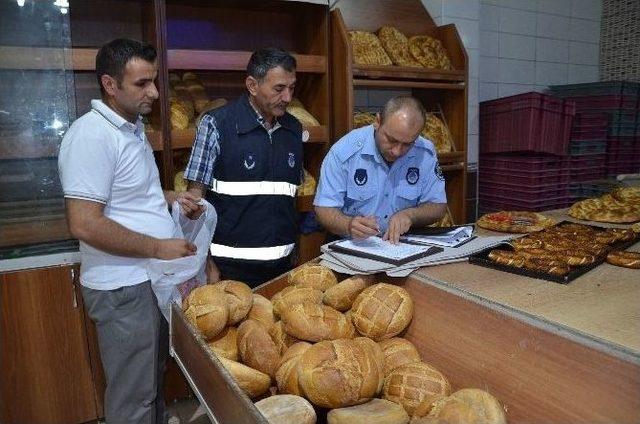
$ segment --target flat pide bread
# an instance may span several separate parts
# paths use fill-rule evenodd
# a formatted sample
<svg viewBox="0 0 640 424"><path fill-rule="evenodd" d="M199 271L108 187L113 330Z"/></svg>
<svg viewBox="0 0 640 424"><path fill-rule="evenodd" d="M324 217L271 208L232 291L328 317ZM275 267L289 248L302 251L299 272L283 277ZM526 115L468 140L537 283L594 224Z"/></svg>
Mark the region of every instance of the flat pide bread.
<svg viewBox="0 0 640 424"><path fill-rule="evenodd" d="M377 34L382 45L392 61L394 65L412 67L417 67L421 68L423 66L409 53L409 46L407 37L400 31L396 28L391 26L383 26L378 30Z"/></svg>
<svg viewBox="0 0 640 424"><path fill-rule="evenodd" d="M409 50L412 56L426 68L432 68L448 70L453 69L445 48L439 40L426 35L418 35L410 38L409 41Z"/></svg>
<svg viewBox="0 0 640 424"><path fill-rule="evenodd" d="M431 141L432 141L438 153L446 153L452 151L452 142L450 134L443 121L434 114L432 113L427 113L425 117L425 123L421 135Z"/></svg>
<svg viewBox="0 0 640 424"><path fill-rule="evenodd" d="M476 224L480 227L495 231L510 233L527 233L541 231L550 226L554 225L555 221L541 214L535 212L521 211L500 211L483 215L477 220Z"/></svg>
<svg viewBox="0 0 640 424"><path fill-rule="evenodd" d="M384 65L389 66L393 64L391 60L385 51L377 36L373 33L364 31L349 31L352 46L354 61L356 64L363 65Z"/></svg>
<svg viewBox="0 0 640 424"><path fill-rule="evenodd" d="M589 221L615 223L631 223L640 221L640 198L635 196L640 196L640 190L636 193L637 188L630 188L617 189L610 193L597 198L586 199L575 203L569 209L568 214L575 218Z"/></svg>

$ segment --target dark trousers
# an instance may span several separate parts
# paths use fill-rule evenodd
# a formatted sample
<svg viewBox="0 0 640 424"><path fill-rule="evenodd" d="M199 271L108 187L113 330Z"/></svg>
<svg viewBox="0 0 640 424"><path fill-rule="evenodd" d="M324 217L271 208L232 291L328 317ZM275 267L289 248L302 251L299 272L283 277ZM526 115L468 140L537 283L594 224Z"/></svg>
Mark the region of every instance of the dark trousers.
<svg viewBox="0 0 640 424"><path fill-rule="evenodd" d="M241 260L219 257L214 257L213 259L219 270L221 279L230 279L240 281L245 283L251 287L254 288L292 269L295 264L295 251L289 256L275 260L268 261L246 260Z"/></svg>
<svg viewBox="0 0 640 424"><path fill-rule="evenodd" d="M166 423L163 389L163 380L168 352L168 326L159 309L150 282L146 282L113 290L98 290L82 287L83 299L90 317L96 325L101 358L106 378L105 403L105 416L107 424L135 423L154 424Z"/></svg>

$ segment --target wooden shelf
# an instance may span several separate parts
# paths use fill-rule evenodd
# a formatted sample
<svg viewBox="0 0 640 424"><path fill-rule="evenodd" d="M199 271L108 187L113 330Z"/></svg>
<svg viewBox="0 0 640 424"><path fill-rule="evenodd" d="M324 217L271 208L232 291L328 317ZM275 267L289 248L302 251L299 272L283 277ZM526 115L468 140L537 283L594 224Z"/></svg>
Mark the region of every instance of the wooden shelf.
<svg viewBox="0 0 640 424"><path fill-rule="evenodd" d="M392 80L370 79L353 79L353 85L356 87L371 87L382 88L386 87L391 88L414 88L435 89L464 90L465 86L464 82L451 83L441 82L416 81L408 80Z"/></svg>
<svg viewBox="0 0 640 424"><path fill-rule="evenodd" d="M314 210L313 202L315 195L310 195L308 196L297 196L296 198L297 210L300 212L309 212Z"/></svg>
<svg viewBox="0 0 640 424"><path fill-rule="evenodd" d="M178 49L171 49L167 51L167 58L168 68L174 70L198 70L221 71L245 71L248 62L252 52L244 51L204 50ZM327 73L328 67L326 56L318 55L299 55L294 55L297 62L297 72L310 73L318 73L322 74Z"/></svg>
<svg viewBox="0 0 640 424"><path fill-rule="evenodd" d="M39 70L65 70L65 69L82 71L95 70L95 57L97 53L97 49L85 48L50 48L28 47L0 46L0 69Z"/></svg>
<svg viewBox="0 0 640 424"><path fill-rule="evenodd" d="M430 81L435 80L442 81L465 82L465 71L461 70L452 70L432 69L411 67L391 66L367 65L359 65L353 64L353 77L376 79L401 79L425 81Z"/></svg>
<svg viewBox="0 0 640 424"><path fill-rule="evenodd" d="M162 135L161 131L155 130L156 129L146 128L145 134L154 151L159 151L163 150L163 142Z"/></svg>
<svg viewBox="0 0 640 424"><path fill-rule="evenodd" d="M466 152L460 151L451 151L453 152L441 153L437 153L438 159L440 164L447 164L457 162L464 162L466 159Z"/></svg>

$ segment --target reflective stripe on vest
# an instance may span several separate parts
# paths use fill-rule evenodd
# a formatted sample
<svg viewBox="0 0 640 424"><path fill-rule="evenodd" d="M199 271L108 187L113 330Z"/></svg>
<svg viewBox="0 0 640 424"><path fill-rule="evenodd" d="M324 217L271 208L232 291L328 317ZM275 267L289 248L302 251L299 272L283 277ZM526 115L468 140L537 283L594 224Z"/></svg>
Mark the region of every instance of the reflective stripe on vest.
<svg viewBox="0 0 640 424"><path fill-rule="evenodd" d="M240 196L257 195L285 195L295 197L297 188L297 186L293 184L285 182L265 181L222 181L214 179L211 188L212 191L219 194Z"/></svg>
<svg viewBox="0 0 640 424"><path fill-rule="evenodd" d="M268 247L246 248L228 246L212 243L210 249L212 256L223 257L235 259L254 260L273 260L282 258L288 256L294 250L295 243L279 246Z"/></svg>

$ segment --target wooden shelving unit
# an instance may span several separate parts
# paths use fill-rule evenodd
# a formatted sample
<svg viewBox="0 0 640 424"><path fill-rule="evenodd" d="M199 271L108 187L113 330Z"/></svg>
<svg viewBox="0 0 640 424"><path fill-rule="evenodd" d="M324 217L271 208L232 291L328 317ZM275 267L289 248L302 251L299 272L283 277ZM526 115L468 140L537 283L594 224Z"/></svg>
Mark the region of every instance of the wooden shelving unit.
<svg viewBox="0 0 640 424"><path fill-rule="evenodd" d="M446 179L446 188L449 205L456 223L465 222L467 123L467 89L468 75L467 56L454 25L437 26L425 10L420 0L341 0L336 9L331 12L331 51L333 140L337 140L353 129L354 89L383 89L406 90L422 101L428 110L442 110L455 144L455 152L439 154L439 160ZM384 25L396 26L408 37L420 34L426 34L440 39L447 50L454 70L449 70L388 66L358 65L354 63L348 30L360 30L374 32Z"/></svg>

